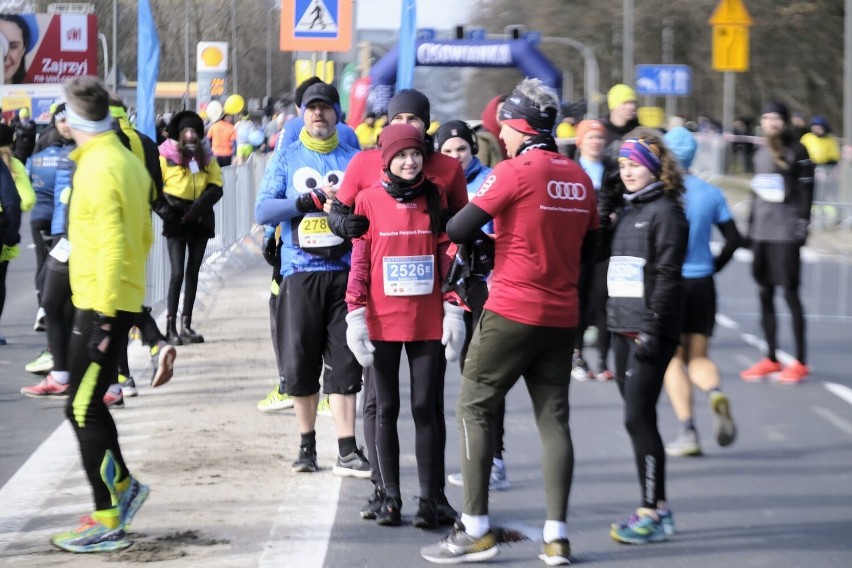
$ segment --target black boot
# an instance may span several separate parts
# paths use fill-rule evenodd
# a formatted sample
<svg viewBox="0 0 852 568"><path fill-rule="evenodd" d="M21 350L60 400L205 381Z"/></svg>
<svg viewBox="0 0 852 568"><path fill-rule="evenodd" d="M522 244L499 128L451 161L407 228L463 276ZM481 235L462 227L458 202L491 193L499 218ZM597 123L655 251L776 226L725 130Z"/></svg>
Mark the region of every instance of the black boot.
<svg viewBox="0 0 852 568"><path fill-rule="evenodd" d="M176 326L176 318L173 316L167 316L166 335L166 341L171 345L175 346L179 346L183 344L183 342L177 331Z"/></svg>
<svg viewBox="0 0 852 568"><path fill-rule="evenodd" d="M183 315L181 318L181 332L180 337L183 343L183 344L204 343L204 337L194 331L191 327L191 315Z"/></svg>

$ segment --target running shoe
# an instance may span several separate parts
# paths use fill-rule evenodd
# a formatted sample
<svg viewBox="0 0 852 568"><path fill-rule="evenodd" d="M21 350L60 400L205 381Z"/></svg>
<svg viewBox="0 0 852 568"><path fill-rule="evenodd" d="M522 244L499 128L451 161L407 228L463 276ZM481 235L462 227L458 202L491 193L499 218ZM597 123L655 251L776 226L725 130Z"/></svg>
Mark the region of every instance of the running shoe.
<svg viewBox="0 0 852 568"><path fill-rule="evenodd" d="M676 531L673 513L670 509L663 510L657 509L656 511L660 519L664 531L668 536L672 536L676 534ZM616 523L612 523L611 529L615 530L626 527L632 517L632 516Z"/></svg>
<svg viewBox="0 0 852 568"><path fill-rule="evenodd" d="M378 512L380 510L386 496L384 490L379 486L374 486L374 490L367 503L361 510L360 513L362 519L369 520L375 520Z"/></svg>
<svg viewBox="0 0 852 568"><path fill-rule="evenodd" d="M317 415L319 416L332 417L332 413L329 396L323 396L319 401L317 408Z"/></svg>
<svg viewBox="0 0 852 568"><path fill-rule="evenodd" d="M484 535L478 538L472 536L465 532L465 527L460 522L456 522L451 532L438 543L421 548L421 556L427 561L438 564L455 564L484 561L494 558L499 552L495 534L490 530Z"/></svg>
<svg viewBox="0 0 852 568"><path fill-rule="evenodd" d="M582 357L574 355L573 366L571 373L572 378L579 382L587 382L591 377L588 365Z"/></svg>
<svg viewBox="0 0 852 568"><path fill-rule="evenodd" d="M595 375L595 379L600 382L606 382L614 379L614 374L610 370L605 369L598 371Z"/></svg>
<svg viewBox="0 0 852 568"><path fill-rule="evenodd" d="M124 396L122 391L120 390L116 393L108 390L104 396L103 400L105 404L108 408L125 408L124 400Z"/></svg>
<svg viewBox="0 0 852 568"><path fill-rule="evenodd" d="M440 524L448 525L452 525L455 523L459 516L458 512L451 506L442 487L439 491L435 500L438 514L438 519Z"/></svg>
<svg viewBox="0 0 852 568"><path fill-rule="evenodd" d="M675 457L679 457L700 456L702 453L696 429L681 429L675 439L664 447L667 455Z"/></svg>
<svg viewBox="0 0 852 568"><path fill-rule="evenodd" d="M571 565L570 557L571 553L569 539L558 539L548 543L544 543L543 549L543 553L539 555L539 559L549 566L567 565Z"/></svg>
<svg viewBox="0 0 852 568"><path fill-rule="evenodd" d="M0 335L0 346L4 346L7 345L7 341L5 337L5 336Z"/></svg>
<svg viewBox="0 0 852 568"><path fill-rule="evenodd" d="M177 351L174 346L164 341L160 341L156 346L151 349L153 372L152 377L150 382L150 386L155 388L164 385L172 378Z"/></svg>
<svg viewBox="0 0 852 568"><path fill-rule="evenodd" d="M51 543L58 548L68 551L78 553L111 552L125 549L132 545L132 541L127 540L125 530L120 527L111 529L96 521L89 515L81 519L82 524L76 529L55 535L51 539Z"/></svg>
<svg viewBox="0 0 852 568"><path fill-rule="evenodd" d="M419 497L415 497L415 500L419 501L417 513L415 515L412 523L416 528L427 529L432 529L438 527L439 523L437 509L437 505L434 499Z"/></svg>
<svg viewBox="0 0 852 568"><path fill-rule="evenodd" d="M39 398L50 397L63 398L67 396L67 391L70 385L56 382L51 374L49 374L36 385L21 388L19 393L32 398Z"/></svg>
<svg viewBox="0 0 852 568"><path fill-rule="evenodd" d="M285 393L279 393L278 387L275 387L265 398L257 403L257 409L262 412L270 413L291 408L294 406L294 402L293 397Z"/></svg>
<svg viewBox="0 0 852 568"><path fill-rule="evenodd" d="M293 462L292 467L294 473L315 472L319 470L316 459L316 449L315 445L304 445L300 447L297 459Z"/></svg>
<svg viewBox="0 0 852 568"><path fill-rule="evenodd" d="M376 521L379 526L401 526L401 508L402 504L401 499L388 496L386 496L380 508L376 514Z"/></svg>
<svg viewBox="0 0 852 568"><path fill-rule="evenodd" d="M136 388L135 381L132 376L126 376L119 374L118 379L121 387L122 393L124 397L134 397L138 395L138 392Z"/></svg>
<svg viewBox="0 0 852 568"><path fill-rule="evenodd" d="M489 491L502 491L510 488L511 484L507 478L505 464L502 465L492 464L489 480ZM459 487L464 487L463 473L454 473L447 476L447 482L451 485Z"/></svg>
<svg viewBox="0 0 852 568"><path fill-rule="evenodd" d="M806 381L810 373L810 369L806 366L797 360L784 368L776 380L778 383L788 385L794 385Z"/></svg>
<svg viewBox="0 0 852 568"><path fill-rule="evenodd" d="M726 395L720 391L712 391L709 396L709 402L712 413L714 425L714 431L717 443L721 446L725 447L733 443L736 437L737 430L730 411L730 403Z"/></svg>
<svg viewBox="0 0 852 568"><path fill-rule="evenodd" d="M36 359L24 366L26 371L34 374L40 374L45 375L53 370L54 364L53 354L47 350L43 350Z"/></svg>
<svg viewBox="0 0 852 568"><path fill-rule="evenodd" d="M667 541L668 537L661 521L655 519L649 514L642 511L638 511L625 522L611 527L610 534L611 538L619 542L627 544L644 544Z"/></svg>
<svg viewBox="0 0 852 568"><path fill-rule="evenodd" d="M747 382L756 382L761 381L769 376L770 374L783 371L781 363L777 361L773 361L766 357L764 357L758 362L756 364L740 373L740 377Z"/></svg>
<svg viewBox="0 0 852 568"><path fill-rule="evenodd" d="M45 310L40 306L37 312L35 321L33 329L36 332L43 332L46 330L45 323Z"/></svg>
<svg viewBox="0 0 852 568"><path fill-rule="evenodd" d="M115 492L119 503L120 527L126 530L129 526L133 518L148 497L150 492L149 487L139 482L135 477L130 476L130 484L126 490Z"/></svg>
<svg viewBox="0 0 852 568"><path fill-rule="evenodd" d="M338 456L336 463L333 468L333 474L342 477L351 477L363 479L369 479L371 475L370 464L363 452L363 448L356 448L354 451L346 456Z"/></svg>

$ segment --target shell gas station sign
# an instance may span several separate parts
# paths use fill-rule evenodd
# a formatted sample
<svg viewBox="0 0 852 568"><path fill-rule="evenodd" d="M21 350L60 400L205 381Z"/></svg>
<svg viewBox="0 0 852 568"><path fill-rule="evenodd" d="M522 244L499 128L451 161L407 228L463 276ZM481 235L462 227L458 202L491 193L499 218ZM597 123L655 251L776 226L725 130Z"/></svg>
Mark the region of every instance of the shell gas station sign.
<svg viewBox="0 0 852 568"><path fill-rule="evenodd" d="M196 64L197 80L197 86L196 109L199 113L203 112L210 101L219 99L225 96L227 92L228 53L228 42L220 42L206 41L197 43L197 60Z"/></svg>

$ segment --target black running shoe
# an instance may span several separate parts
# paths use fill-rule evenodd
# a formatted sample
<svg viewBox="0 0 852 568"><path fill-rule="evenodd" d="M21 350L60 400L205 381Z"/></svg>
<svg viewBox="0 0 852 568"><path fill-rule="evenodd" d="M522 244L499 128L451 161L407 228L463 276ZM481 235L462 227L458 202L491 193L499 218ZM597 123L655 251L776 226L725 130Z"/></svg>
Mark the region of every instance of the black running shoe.
<svg viewBox="0 0 852 568"><path fill-rule="evenodd" d="M292 463L293 472L299 473L302 472L316 472L318 469L316 458L317 454L315 445L305 445L300 446L299 453L297 460Z"/></svg>
<svg viewBox="0 0 852 568"><path fill-rule="evenodd" d="M418 528L425 529L431 529L439 527L437 507L435 500L430 498L415 497L419 502L418 510L413 520L413 525Z"/></svg>
<svg viewBox="0 0 852 568"><path fill-rule="evenodd" d="M377 524L383 526L401 526L401 499L386 496L385 499L376 515Z"/></svg>
<svg viewBox="0 0 852 568"><path fill-rule="evenodd" d="M374 490L367 503L360 511L361 517L366 520L375 520L378 512L381 508L386 496L385 492L381 487L377 485Z"/></svg>
<svg viewBox="0 0 852 568"><path fill-rule="evenodd" d="M450 505L446 496L443 490L440 490L435 500L438 518L438 522L443 525L453 525L459 517L458 512Z"/></svg>

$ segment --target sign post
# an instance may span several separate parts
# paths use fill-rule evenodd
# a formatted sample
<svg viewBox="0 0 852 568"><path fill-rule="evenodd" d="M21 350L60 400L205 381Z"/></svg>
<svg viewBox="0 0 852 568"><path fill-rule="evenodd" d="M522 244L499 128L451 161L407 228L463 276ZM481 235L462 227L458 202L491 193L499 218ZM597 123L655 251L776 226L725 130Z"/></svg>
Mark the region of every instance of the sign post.
<svg viewBox="0 0 852 568"><path fill-rule="evenodd" d="M723 131L730 131L733 120L733 108L735 93L735 81L734 72L744 72L748 70L749 64L749 28L753 23L749 14L741 0L720 0L708 22L713 27L712 64L712 69L724 72L723 97Z"/></svg>

